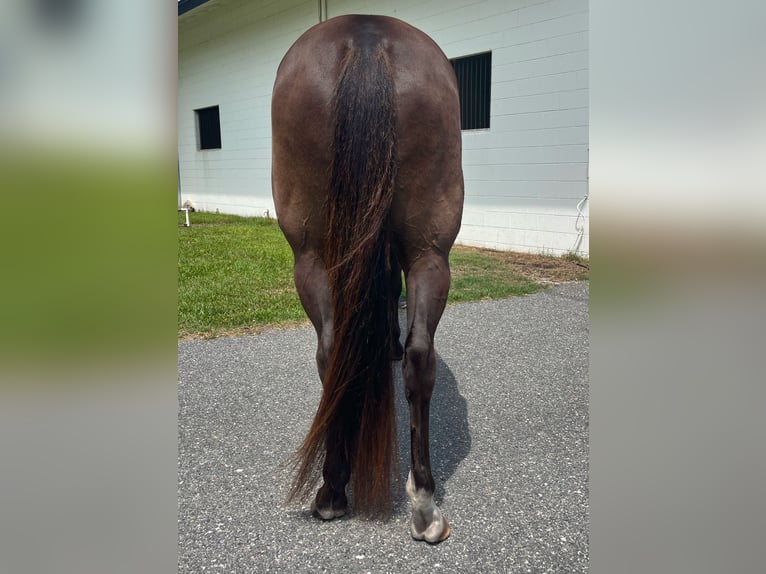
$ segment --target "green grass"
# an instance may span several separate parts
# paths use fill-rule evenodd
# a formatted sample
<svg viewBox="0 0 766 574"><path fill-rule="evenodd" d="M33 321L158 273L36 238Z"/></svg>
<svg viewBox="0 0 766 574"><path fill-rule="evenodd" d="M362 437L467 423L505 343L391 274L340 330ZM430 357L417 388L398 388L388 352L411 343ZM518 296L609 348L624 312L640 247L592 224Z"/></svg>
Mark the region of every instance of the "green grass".
<svg viewBox="0 0 766 574"><path fill-rule="evenodd" d="M235 333L253 331L270 326L283 326L307 321L294 287L292 271L293 260L291 252L275 220L196 212L190 213L191 227L183 227L184 214L179 212L178 309L178 336L200 336L211 337L231 332ZM455 247L451 253L452 282L449 303L501 298L535 292L544 288L513 271L509 266L489 253Z"/></svg>
<svg viewBox="0 0 766 574"><path fill-rule="evenodd" d="M303 321L306 317L294 288L292 273L292 254L274 220L202 213L190 213L191 227L179 227L178 296L179 335L201 334L215 336L227 331L293 323ZM181 212L179 222L184 218Z"/></svg>
<svg viewBox="0 0 766 574"><path fill-rule="evenodd" d="M545 287L532 281L515 272L512 268L490 252L481 252L455 246L450 253L450 263L452 279L448 302L452 303L472 301L497 299L534 293Z"/></svg>

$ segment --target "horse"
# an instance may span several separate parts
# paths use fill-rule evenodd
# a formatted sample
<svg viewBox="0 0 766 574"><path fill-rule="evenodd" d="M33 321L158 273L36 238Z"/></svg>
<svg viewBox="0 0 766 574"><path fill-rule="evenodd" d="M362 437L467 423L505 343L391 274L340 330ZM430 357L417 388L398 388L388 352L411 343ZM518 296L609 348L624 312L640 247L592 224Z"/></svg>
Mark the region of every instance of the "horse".
<svg viewBox="0 0 766 574"><path fill-rule="evenodd" d="M294 254L294 284L317 337L316 361L323 392L309 432L293 458L294 479L286 501L307 500L322 479L311 506L312 515L327 521L347 513L349 505L345 487L350 486L355 514L365 517L390 516L392 487L398 472L392 362L401 360L411 428L411 466L405 487L411 506L410 533L414 539L436 544L450 536L450 524L435 502L429 451L429 407L437 373L434 335L446 304L450 283L449 254L461 225L464 191L458 87L454 70L439 46L423 32L396 18L345 14L312 26L290 47L278 67L272 95L272 192L279 225ZM397 305L402 291L402 271L406 287L406 341L401 347Z"/></svg>

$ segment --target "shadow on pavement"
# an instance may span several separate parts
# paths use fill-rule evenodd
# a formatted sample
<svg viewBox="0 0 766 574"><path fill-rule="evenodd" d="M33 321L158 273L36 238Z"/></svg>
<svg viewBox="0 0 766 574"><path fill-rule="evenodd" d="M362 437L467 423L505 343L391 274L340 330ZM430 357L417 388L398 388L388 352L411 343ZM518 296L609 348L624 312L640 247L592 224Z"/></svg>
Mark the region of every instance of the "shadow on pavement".
<svg viewBox="0 0 766 574"><path fill-rule="evenodd" d="M430 415L429 436L431 465L436 487L435 500L438 505L444 500L447 482L470 451L472 443L468 421L467 401L460 393L456 379L449 367L437 353L436 364L436 383L430 406ZM400 492L394 496L394 506L398 509L407 502L404 487L411 464L410 451L409 409L404 393L401 361L395 364L395 380L397 387L396 413L401 485Z"/></svg>

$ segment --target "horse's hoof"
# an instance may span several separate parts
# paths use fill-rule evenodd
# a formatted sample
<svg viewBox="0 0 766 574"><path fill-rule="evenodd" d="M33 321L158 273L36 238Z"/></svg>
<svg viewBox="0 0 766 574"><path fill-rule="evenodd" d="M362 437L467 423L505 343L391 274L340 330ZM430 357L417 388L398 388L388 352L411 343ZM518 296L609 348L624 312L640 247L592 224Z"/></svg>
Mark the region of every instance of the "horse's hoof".
<svg viewBox="0 0 766 574"><path fill-rule="evenodd" d="M316 502L313 502L311 506L311 513L313 517L328 521L340 517L346 514L347 510L345 507L341 508L332 508L334 507L321 508L317 506Z"/></svg>
<svg viewBox="0 0 766 574"><path fill-rule="evenodd" d="M312 516L325 520L331 520L344 515L347 511L348 502L345 493L332 492L325 484L318 492L314 500L311 505L311 510Z"/></svg>
<svg viewBox="0 0 766 574"><path fill-rule="evenodd" d="M446 517L440 515L437 521L437 518L424 530L419 532L415 528L413 523L411 526L411 534L414 540L425 541L431 544L437 544L447 539L451 533L451 528Z"/></svg>
<svg viewBox="0 0 766 574"><path fill-rule="evenodd" d="M451 528L448 521L446 517L444 519L444 527L445 525L444 531L441 536L436 542L437 543L445 540L450 536L451 532Z"/></svg>

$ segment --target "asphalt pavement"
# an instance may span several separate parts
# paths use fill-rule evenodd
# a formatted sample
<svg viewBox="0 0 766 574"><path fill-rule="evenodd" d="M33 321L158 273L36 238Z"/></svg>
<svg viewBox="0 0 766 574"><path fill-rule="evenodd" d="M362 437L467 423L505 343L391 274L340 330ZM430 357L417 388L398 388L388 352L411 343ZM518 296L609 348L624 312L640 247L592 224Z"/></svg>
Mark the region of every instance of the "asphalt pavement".
<svg viewBox="0 0 766 574"><path fill-rule="evenodd" d="M451 538L435 546L412 540L408 530L409 509L403 485L409 465L408 417L399 364L395 367L401 476L393 517L389 521L367 520L350 515L325 523L311 517L307 506L283 506L290 478L282 465L302 441L319 400L320 385L315 365L315 333L311 327L274 330L253 336L179 342L178 426L179 486L179 572L386 572L483 572L580 573L588 570L588 282L554 286L538 294L495 301L448 306L436 333L437 383L431 405L431 454L437 500L452 525Z"/></svg>

